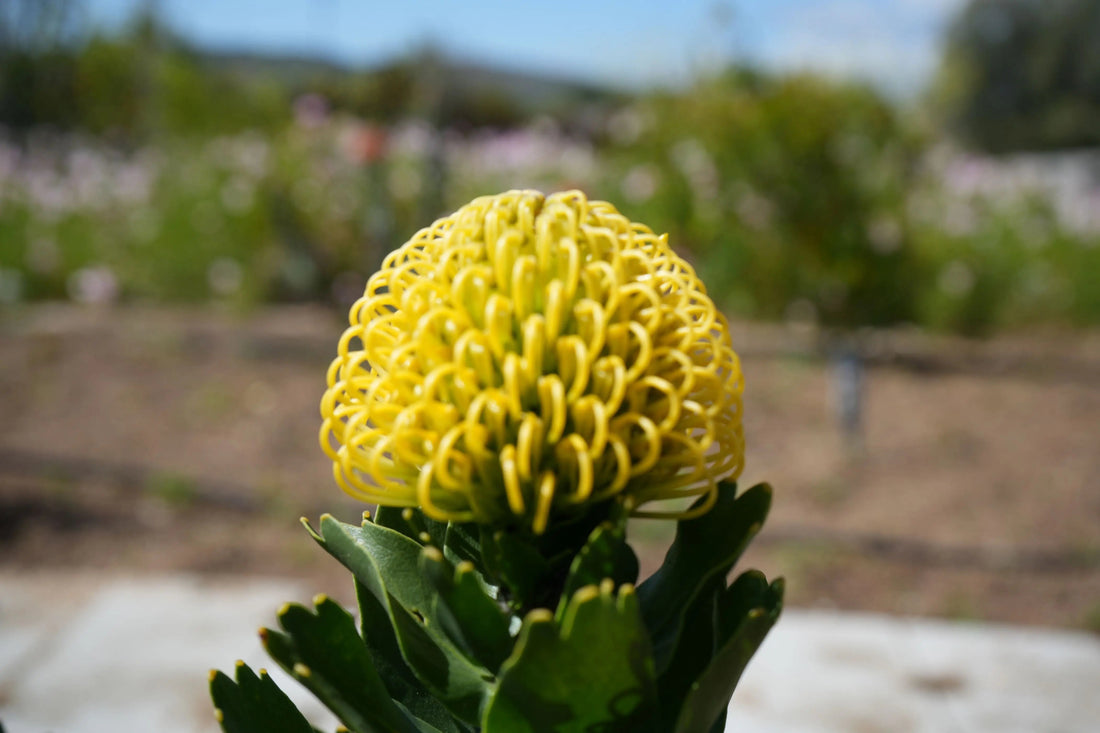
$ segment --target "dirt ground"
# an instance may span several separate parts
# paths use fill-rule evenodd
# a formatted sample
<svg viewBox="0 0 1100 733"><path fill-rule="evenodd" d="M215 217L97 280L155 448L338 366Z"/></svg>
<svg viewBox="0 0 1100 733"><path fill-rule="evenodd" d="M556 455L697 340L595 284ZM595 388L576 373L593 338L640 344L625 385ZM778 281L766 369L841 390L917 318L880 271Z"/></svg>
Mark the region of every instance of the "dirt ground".
<svg viewBox="0 0 1100 733"><path fill-rule="evenodd" d="M1100 334L1039 335L977 343L905 333L869 334L862 342L867 358L861 435L844 433L834 413L832 374L810 335L779 328L735 323L734 336L746 377L747 466L742 483L769 480L777 490L769 522L742 564L787 577L790 604L1100 629ZM318 403L343 316L314 307L285 307L250 314L138 307L102 310L39 306L0 314L0 569L32 572L42 569L151 573L172 570L306 576L321 590L339 596L349 583L342 569L311 542L296 521L327 511L353 522L364 508L340 493L317 443ZM632 528L646 570L660 561L672 527L650 520Z"/></svg>

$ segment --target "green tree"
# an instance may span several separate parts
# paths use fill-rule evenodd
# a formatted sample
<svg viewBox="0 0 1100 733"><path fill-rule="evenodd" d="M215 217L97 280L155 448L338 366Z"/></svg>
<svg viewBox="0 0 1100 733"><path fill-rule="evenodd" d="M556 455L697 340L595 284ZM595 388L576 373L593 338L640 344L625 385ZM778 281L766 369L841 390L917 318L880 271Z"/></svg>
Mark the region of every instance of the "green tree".
<svg viewBox="0 0 1100 733"><path fill-rule="evenodd" d="M0 0L0 123L21 131L43 122L63 127L75 123L76 115L71 101L74 93L74 60L68 44L78 32L79 16L71 0Z"/></svg>
<svg viewBox="0 0 1100 733"><path fill-rule="evenodd" d="M870 89L834 83L811 76L773 78L747 71L703 81L685 92L663 94L646 100L641 116L654 120L638 140L621 151L624 167L645 159L660 167L657 191L642 206L659 231L668 231L674 242L693 251L726 308L740 314L771 319L810 310L824 326L841 328L897 323L912 318L915 291L914 254L902 202L913 169L917 147L890 106Z"/></svg>
<svg viewBox="0 0 1100 733"><path fill-rule="evenodd" d="M934 94L947 124L967 144L992 152L1026 149L1049 149L1100 144L1100 3L1095 0L970 0L950 27Z"/></svg>

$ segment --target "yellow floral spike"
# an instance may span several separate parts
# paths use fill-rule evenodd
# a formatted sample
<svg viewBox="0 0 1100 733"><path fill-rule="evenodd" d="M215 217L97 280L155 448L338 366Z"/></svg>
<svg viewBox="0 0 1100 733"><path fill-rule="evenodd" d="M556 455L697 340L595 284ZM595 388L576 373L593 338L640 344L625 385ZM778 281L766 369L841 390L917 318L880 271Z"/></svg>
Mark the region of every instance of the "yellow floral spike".
<svg viewBox="0 0 1100 733"><path fill-rule="evenodd" d="M607 202L589 201L577 190L546 196L534 191L514 191L479 198L423 230L387 257L350 313L350 327L340 340L321 405L321 445L332 460L335 479L346 492L369 503L420 508L435 519L501 524L521 523L540 533L557 516L614 497L640 516L687 517L681 501L661 511L652 504L705 495L695 514L711 508L718 479L739 474L743 463L741 370L725 323L691 266L672 251L666 237L626 218Z"/></svg>

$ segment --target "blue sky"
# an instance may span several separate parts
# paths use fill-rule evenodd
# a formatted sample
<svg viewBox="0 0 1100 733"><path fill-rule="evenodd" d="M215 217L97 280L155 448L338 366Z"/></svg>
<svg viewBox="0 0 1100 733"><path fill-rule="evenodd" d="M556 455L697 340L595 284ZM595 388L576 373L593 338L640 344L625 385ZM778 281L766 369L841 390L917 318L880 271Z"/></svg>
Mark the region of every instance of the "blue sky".
<svg viewBox="0 0 1100 733"><path fill-rule="evenodd" d="M357 65L375 64L430 42L462 58L628 87L679 83L727 58L741 57L775 69L815 69L823 73L864 78L901 97L919 90L934 70L943 27L965 0L644 0L557 0L536 3L472 0L160 0L156 4L171 26L196 43L210 47L286 52L322 56ZM88 0L92 21L110 27L124 20L144 0Z"/></svg>

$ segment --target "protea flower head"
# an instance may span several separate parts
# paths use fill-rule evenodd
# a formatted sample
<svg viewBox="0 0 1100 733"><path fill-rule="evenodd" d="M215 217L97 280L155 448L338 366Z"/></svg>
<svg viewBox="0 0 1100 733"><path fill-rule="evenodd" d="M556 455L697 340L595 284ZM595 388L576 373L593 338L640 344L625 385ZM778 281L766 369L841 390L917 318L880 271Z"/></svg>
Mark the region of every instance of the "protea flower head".
<svg viewBox="0 0 1100 733"><path fill-rule="evenodd" d="M705 495L690 513L706 512L715 497L718 479L739 473L743 463L741 373L726 324L691 267L646 226L630 221L607 202L589 201L577 190L546 196L534 191L514 191L477 199L423 230L388 256L350 312L350 326L341 339L322 402L321 444L333 461L335 479L346 492L369 503L418 507L437 520L525 525L540 534L552 518L613 497L639 516L688 516L684 502L655 503Z"/></svg>

